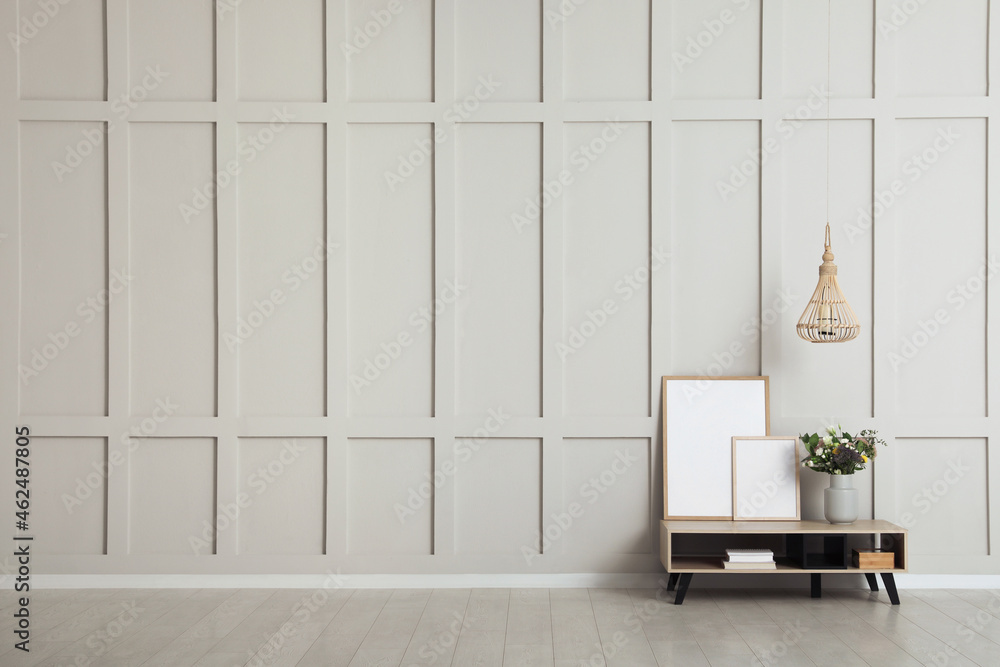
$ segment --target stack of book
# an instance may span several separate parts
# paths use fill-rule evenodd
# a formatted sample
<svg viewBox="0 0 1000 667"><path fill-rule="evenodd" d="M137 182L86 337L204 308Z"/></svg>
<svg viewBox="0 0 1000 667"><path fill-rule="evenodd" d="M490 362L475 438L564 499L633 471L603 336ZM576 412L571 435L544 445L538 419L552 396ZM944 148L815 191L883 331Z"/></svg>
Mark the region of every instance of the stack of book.
<svg viewBox="0 0 1000 667"><path fill-rule="evenodd" d="M772 569L777 569L772 550L768 549L726 549L727 555L723 562L724 568L729 569L765 570Z"/></svg>

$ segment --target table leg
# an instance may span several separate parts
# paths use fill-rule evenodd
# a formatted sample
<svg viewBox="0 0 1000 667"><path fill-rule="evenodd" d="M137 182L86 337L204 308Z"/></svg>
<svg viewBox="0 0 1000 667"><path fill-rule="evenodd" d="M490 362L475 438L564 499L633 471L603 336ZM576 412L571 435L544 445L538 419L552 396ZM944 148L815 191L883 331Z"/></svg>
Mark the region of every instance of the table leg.
<svg viewBox="0 0 1000 667"><path fill-rule="evenodd" d="M887 593L890 599L892 605L899 605L900 602L897 590L895 585L893 573L890 572L880 573Z"/></svg>
<svg viewBox="0 0 1000 667"><path fill-rule="evenodd" d="M871 591L874 592L878 592L879 590L876 574L872 573L864 573Z"/></svg>
<svg viewBox="0 0 1000 667"><path fill-rule="evenodd" d="M811 598L821 598L821 574L815 573L810 574L811 584Z"/></svg>
<svg viewBox="0 0 1000 667"><path fill-rule="evenodd" d="M679 575L679 580L675 597L675 605L680 605L682 604L693 575L693 573L684 573Z"/></svg>
<svg viewBox="0 0 1000 667"><path fill-rule="evenodd" d="M667 588L668 591L674 591L679 577L680 575L677 573L670 573L668 577L668 581Z"/></svg>

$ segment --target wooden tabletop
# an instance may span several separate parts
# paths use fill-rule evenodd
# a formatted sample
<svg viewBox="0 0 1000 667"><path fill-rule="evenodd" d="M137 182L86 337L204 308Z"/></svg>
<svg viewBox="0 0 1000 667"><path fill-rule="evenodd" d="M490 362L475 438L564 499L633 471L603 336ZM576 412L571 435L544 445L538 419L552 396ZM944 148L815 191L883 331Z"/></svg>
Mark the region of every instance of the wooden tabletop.
<svg viewBox="0 0 1000 667"><path fill-rule="evenodd" d="M801 533L907 533L906 529L885 520L860 520L848 525L837 525L822 521L744 521L662 520L661 527L672 533L700 533L717 534L740 533L778 534Z"/></svg>

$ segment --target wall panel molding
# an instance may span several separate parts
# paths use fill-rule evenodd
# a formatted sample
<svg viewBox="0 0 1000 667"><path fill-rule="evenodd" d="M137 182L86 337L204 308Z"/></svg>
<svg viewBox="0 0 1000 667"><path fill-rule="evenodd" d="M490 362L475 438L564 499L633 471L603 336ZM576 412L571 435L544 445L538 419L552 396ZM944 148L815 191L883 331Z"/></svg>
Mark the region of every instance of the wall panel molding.
<svg viewBox="0 0 1000 667"><path fill-rule="evenodd" d="M929 4L896 26L893 0L834 0L832 99L826 90L825 0L516 0L415 0L392 5L354 0L305 0L263 7L178 3L192 49L156 40L161 21L134 0L68 4L38 34L0 56L0 429L28 422L35 434L98 459L124 460L152 479L157 460L177 479L158 480L160 496L142 495L125 471L106 479L105 554L94 554L96 541L74 537L36 562L44 574L313 575L329 570L384 575L555 577L559 572L659 573L655 534L661 505L660 375L769 374L773 432L792 434L839 422L852 428L877 427L892 443L863 482L873 516L902 522L921 477L937 466L914 456L972 451L986 470L969 493L942 495L941 507L974 504L967 553L947 557L920 546L933 521L914 523L914 574L996 572L1000 512L997 401L999 328L990 326L1000 292L983 287L960 310L947 294L996 252L997 141L992 132L1000 14L993 0ZM323 507L288 508L289 521L309 522L309 539L263 554L259 532L241 537L220 519L247 486L240 444L267 439L322 443L322 493L275 491L275 499L307 498ZM832 118L831 224L843 283L863 320L863 340L838 349L806 345L791 326L815 282L826 212L825 118ZM609 451L649 444L640 484L611 498L578 533L533 543L571 498L581 475L602 472ZM18 368L122 268L144 280L105 307L101 326L54 356L35 389L21 381ZM216 517L211 556L184 552L174 505L188 494L178 454L201 466L191 518ZM950 319L900 371L890 360L940 303ZM613 508L640 508L649 513L621 524L607 545L595 536ZM131 532L131 520L163 514L172 531L169 541ZM951 126L963 137L923 167L911 162ZM31 0L0 7L0 26L16 35ZM815 515L825 480L804 474L804 508ZM61 182L51 166L75 150L88 152ZM157 419L157 400L180 402L192 382L190 405ZM412 526L398 519L397 503L429 513ZM927 206L961 185L963 194L947 211ZM920 270L944 247L947 275ZM67 233L48 243L38 216ZM143 90L146 66L170 73ZM40 485L76 482L40 469ZM896 180L910 193L884 203ZM93 145L77 148L87 128L97 128ZM198 254L182 260L185 238L198 245Z"/></svg>

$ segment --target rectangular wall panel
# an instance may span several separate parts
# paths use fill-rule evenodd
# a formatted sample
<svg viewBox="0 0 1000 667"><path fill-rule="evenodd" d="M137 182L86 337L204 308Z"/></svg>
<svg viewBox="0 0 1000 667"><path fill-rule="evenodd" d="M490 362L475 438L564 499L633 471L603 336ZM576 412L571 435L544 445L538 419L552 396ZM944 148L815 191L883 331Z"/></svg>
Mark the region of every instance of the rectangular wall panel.
<svg viewBox="0 0 1000 667"><path fill-rule="evenodd" d="M564 47L564 98L575 101L650 100L650 0L593 0L584 4L563 3L558 10L546 10L544 32L563 31Z"/></svg>
<svg viewBox="0 0 1000 667"><path fill-rule="evenodd" d="M20 413L31 415L79 415L102 416L107 413L107 306L116 299L125 300L131 283L125 266L108 267L107 238L106 134L104 122L25 122L20 125L21 289L20 349Z"/></svg>
<svg viewBox="0 0 1000 667"><path fill-rule="evenodd" d="M238 76L239 100L297 101L319 102L325 100L325 13L323 0L282 0L282 2L239 2L235 13L238 24ZM224 20L234 20L230 14Z"/></svg>
<svg viewBox="0 0 1000 667"><path fill-rule="evenodd" d="M37 0L18 0L18 25L4 31L6 39L17 54L20 71L20 98L34 100L106 100L106 65L105 0L93 0L78 2L55 2L41 3Z"/></svg>
<svg viewBox="0 0 1000 667"><path fill-rule="evenodd" d="M671 238L671 373L679 375L732 376L760 374L760 335L755 326L760 321L760 226L759 167L750 156L760 147L759 123L752 121L674 122Z"/></svg>
<svg viewBox="0 0 1000 667"><path fill-rule="evenodd" d="M428 124L370 124L349 126L348 222L350 243L348 276L349 308L349 378L350 412L355 415L431 416L433 412L433 348L436 317L465 296L457 285L439 285L435 296L434 275L433 160L422 147L433 146L432 127Z"/></svg>
<svg viewBox="0 0 1000 667"><path fill-rule="evenodd" d="M898 414L909 416L960 417L986 416L986 283L992 270L986 258L986 125L982 119L898 120L896 127L898 178L896 213L896 272L897 308L892 348L881 362L895 380Z"/></svg>
<svg viewBox="0 0 1000 667"><path fill-rule="evenodd" d="M782 48L782 88L785 97L796 98L809 97L813 88L825 85L829 81L830 94L835 97L873 97L874 49L874 0L839 0L831 3L826 0L783 0L784 41Z"/></svg>
<svg viewBox="0 0 1000 667"><path fill-rule="evenodd" d="M564 173L568 175L563 197L565 218L564 319L557 351L564 364L564 410L567 415L618 415L645 416L649 414L649 370L650 272L664 269L666 259L660 250L650 253L649 126L645 123L567 123L564 133Z"/></svg>
<svg viewBox="0 0 1000 667"><path fill-rule="evenodd" d="M489 409L502 407L513 416L541 417L541 218L528 219L522 214L531 201L537 201L541 191L541 127L536 124L471 124L462 127L457 136L456 201L458 278L469 289L457 306L456 394L457 412L462 415L485 415Z"/></svg>
<svg viewBox="0 0 1000 667"><path fill-rule="evenodd" d="M673 82L673 97L680 99L759 99L761 91L761 0L672 0L672 40L670 52Z"/></svg>
<svg viewBox="0 0 1000 667"><path fill-rule="evenodd" d="M828 416L843 415L872 416L872 384L873 297L872 153L873 129L871 120L852 121L833 121L830 126L831 145L830 212L832 249L838 269L838 282L861 323L860 337L848 344L816 345L799 339L794 329L818 282L818 267L823 260L827 196L825 179L827 126L825 121L808 122L771 135L780 149L774 160L782 176L782 246L801 250L782 254L782 286L777 294L764 294L762 323L750 329L764 336L780 335L783 341L780 356L781 367L797 369L782 380L782 416ZM834 386L851 387L834 395L814 391L817 376Z"/></svg>
<svg viewBox="0 0 1000 667"><path fill-rule="evenodd" d="M146 438L132 440L137 444L129 456L129 553L149 555L210 555L215 553L216 499L216 442L214 438Z"/></svg>
<svg viewBox="0 0 1000 667"><path fill-rule="evenodd" d="M456 97L461 98L474 93L484 79L494 78L500 86L486 98L494 102L541 102L541 85L542 13L540 0L507 0L501 3L490 0L468 0L456 4Z"/></svg>
<svg viewBox="0 0 1000 667"><path fill-rule="evenodd" d="M563 548L557 548L558 553L646 554L652 551L650 528L650 440L643 438L624 439L568 439L564 441L563 458L563 491L561 512L569 512L574 521L571 529L566 528L562 538ZM553 521L550 517L545 517L546 526Z"/></svg>
<svg viewBox="0 0 1000 667"><path fill-rule="evenodd" d="M952 0L946 3L928 2L882 3L883 11L877 21L878 39L885 40L890 48L896 47L896 59L898 95L917 97L942 96L985 96L987 91L989 0Z"/></svg>
<svg viewBox="0 0 1000 667"><path fill-rule="evenodd" d="M240 410L243 415L318 416L325 415L326 351L326 262L336 255L339 240L326 238L325 209L326 184L324 126L316 124L267 125L241 124L240 133L241 146L249 146L255 159L248 159L239 177L239 321L222 323L221 334L228 350L239 354Z"/></svg>
<svg viewBox="0 0 1000 667"><path fill-rule="evenodd" d="M149 2L145 0L130 0L128 4L129 22L129 47L130 89L140 88L143 98L153 100L215 100L215 3L198 0L172 0L168 3ZM233 12L226 4L218 3L222 11L220 18L231 21ZM151 72L159 73L163 80L150 76Z"/></svg>
<svg viewBox="0 0 1000 667"><path fill-rule="evenodd" d="M989 553L989 510L987 440L979 438L955 439L932 439L900 438L893 444L899 448L896 456L895 485L896 516L892 520L909 529L910 555L925 555L983 556Z"/></svg>
<svg viewBox="0 0 1000 667"><path fill-rule="evenodd" d="M399 11L388 11L388 4L373 3L367 0L346 0L346 34L330 40L331 46L337 43L347 69L347 100L355 102L429 102L434 100L434 3L429 0L399 2L394 5Z"/></svg>
<svg viewBox="0 0 1000 667"><path fill-rule="evenodd" d="M348 507L346 520L348 553L366 555L433 555L433 535L435 496L433 461L433 441L429 439L400 439L351 439L348 444Z"/></svg>
<svg viewBox="0 0 1000 667"><path fill-rule="evenodd" d="M239 481L237 502L240 512L235 528L231 524L227 529L238 530L238 554L322 555L325 551L326 499L326 447L324 438L239 438Z"/></svg>
<svg viewBox="0 0 1000 667"><path fill-rule="evenodd" d="M537 439L459 439L455 445L455 549L460 554L498 554L510 555L537 554L540 548L539 540L541 505L541 441Z"/></svg>
<svg viewBox="0 0 1000 667"><path fill-rule="evenodd" d="M106 553L106 525L108 460L106 438L32 437L30 448L31 460L29 534L33 536L39 553L57 555L98 555ZM112 471L122 474L122 470L111 467Z"/></svg>
<svg viewBox="0 0 1000 667"><path fill-rule="evenodd" d="M129 126L130 153L130 258L135 284L130 293L130 326L131 414L150 414L158 400L168 398L178 405L177 415L215 416L216 412L216 240L215 207L211 203L195 215L194 194L214 182L215 127L208 123L142 123Z"/></svg>

